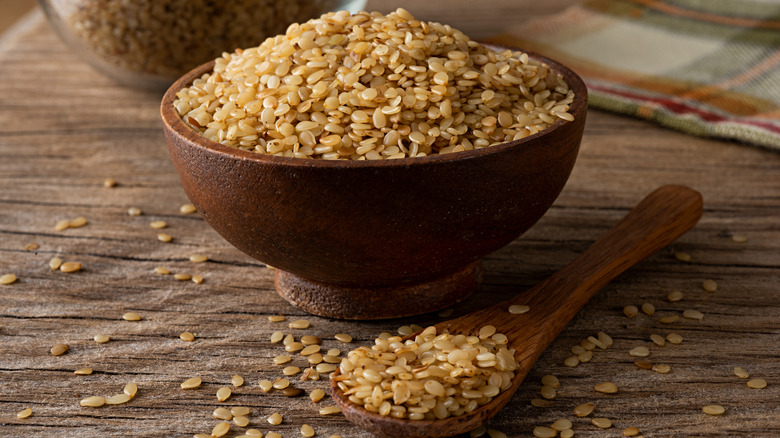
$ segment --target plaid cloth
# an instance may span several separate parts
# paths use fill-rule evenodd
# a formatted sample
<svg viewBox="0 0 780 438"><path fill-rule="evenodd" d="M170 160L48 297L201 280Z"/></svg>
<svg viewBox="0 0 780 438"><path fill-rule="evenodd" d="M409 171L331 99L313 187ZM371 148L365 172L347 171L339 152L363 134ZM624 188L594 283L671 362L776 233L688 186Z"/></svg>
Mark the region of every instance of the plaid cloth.
<svg viewBox="0 0 780 438"><path fill-rule="evenodd" d="M587 0L554 16L525 23L509 29L489 41L534 51L566 64L584 79L590 90L590 106L656 121L662 125L695 135L737 140L780 151L780 2L771 0Z"/></svg>

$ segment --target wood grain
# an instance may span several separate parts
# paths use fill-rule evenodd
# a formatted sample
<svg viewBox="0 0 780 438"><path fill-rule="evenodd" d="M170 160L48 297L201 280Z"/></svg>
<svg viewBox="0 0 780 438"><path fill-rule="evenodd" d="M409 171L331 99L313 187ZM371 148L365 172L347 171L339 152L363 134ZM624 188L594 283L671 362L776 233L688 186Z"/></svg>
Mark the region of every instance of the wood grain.
<svg viewBox="0 0 780 438"><path fill-rule="evenodd" d="M273 291L273 272L228 245L196 215L182 215L177 208L187 201L167 154L158 113L159 95L122 88L91 70L61 44L40 15L0 42L0 273L16 273L18 282L0 288L0 436L103 437L107 436L184 437L209 432L217 422L210 414L218 405L251 406L253 427L296 437L303 422L312 425L320 436L369 437L340 416L321 417L317 406L306 397L287 398L277 393L262 394L257 381L281 376L281 368L270 361L283 350L268 339L275 330L290 332L285 323L270 323L266 316L283 313L289 320L307 317L312 327L294 334L318 334L326 348L350 348L333 340L334 333L353 333L355 345L368 343L379 333L412 323L423 325L443 320L435 315L381 322L347 322L305 316ZM686 184L704 195L704 214L699 224L670 247L629 270L599 292L543 354L509 404L489 425L513 437L530 436L533 427L570 417L578 437L616 436L625 426L637 426L645 436L777 436L780 432L780 245L780 155L750 146L690 137L648 123L591 110L577 164L564 191L545 217L523 236L485 259L482 289L455 307L452 318L523 292L575 258L643 196L662 184ZM547 2L510 1L482 2L400 2L421 17L441 20L484 35L506 23L555 12L574 1ZM562 365L572 346L601 330L612 335L616 344L575 369ZM130 380L139 384L139 394L128 404L95 409L79 407L81 397L117 394ZM529 400L539 397L541 375L557 374L562 384L551 408L532 407ZM673 371L664 375L638 369L628 351L639 344L650 347L652 362L669 364ZM589 400L597 404L594 415L612 418L614 429L605 432L572 415L573 407ZM702 310L705 319L662 324L657 317L687 309ZM48 260L55 256L84 263L82 272L67 274L49 269ZM225 403L218 403L215 394L236 373L247 380ZM769 382L766 389L753 390L732 373L736 365ZM153 272L155 266L205 277L204 283L180 282ZM681 345L650 346L649 335L675 332L685 337ZM622 307L653 302L658 314L625 318ZM173 243L160 243L148 222L166 219ZM85 227L55 232L55 222L82 216L89 220ZM591 388L602 381L614 381L622 390L614 395L598 394ZM204 378L200 390L182 391L178 383L196 374ZM725 405L727 414L716 418L701 413L702 405ZM276 410L285 416L283 424L271 428L264 419ZM61 342L71 345L67 354L53 358L48 349ZM710 277L720 284L716 293L704 292L700 283ZM678 303L666 302L665 295L678 288L686 297ZM207 254L211 261L195 265L187 260L191 253ZM196 342L186 344L177 337L184 330L198 333ZM127 311L140 312L144 320L131 323L120 318ZM112 342L97 345L91 338L97 333L112 335ZM328 381L294 383L308 392ZM32 406L34 416L20 421L15 413ZM75 376L73 370L88 366L96 371L90 376ZM676 260L674 250L692 254L690 263ZM111 177L120 183L113 189L103 188L103 179ZM745 244L730 240L735 232L749 237ZM126 209L136 206L145 213L131 218Z"/></svg>

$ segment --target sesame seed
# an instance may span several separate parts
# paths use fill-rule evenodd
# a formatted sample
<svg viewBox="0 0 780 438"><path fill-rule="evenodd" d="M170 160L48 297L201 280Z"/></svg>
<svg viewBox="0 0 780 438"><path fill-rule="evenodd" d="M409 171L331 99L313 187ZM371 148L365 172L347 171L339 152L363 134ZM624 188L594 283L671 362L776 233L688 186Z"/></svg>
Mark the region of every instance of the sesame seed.
<svg viewBox="0 0 780 438"><path fill-rule="evenodd" d="M550 400L555 398L557 394L555 389L551 386L542 386L540 391L540 395L544 398Z"/></svg>
<svg viewBox="0 0 780 438"><path fill-rule="evenodd" d="M273 362L278 365L281 365L289 362L292 360L291 356L285 355L280 355L273 358Z"/></svg>
<svg viewBox="0 0 780 438"><path fill-rule="evenodd" d="M182 204L179 209L180 213L185 214L189 214L194 213L197 211L196 207L192 204Z"/></svg>
<svg viewBox="0 0 780 438"><path fill-rule="evenodd" d="M567 357L564 361L564 365L568 367L574 367L578 365L579 361L578 356L569 356L571 357Z"/></svg>
<svg viewBox="0 0 780 438"><path fill-rule="evenodd" d="M288 366L283 369L282 372L285 376L293 376L298 374L302 371L299 367L295 366Z"/></svg>
<svg viewBox="0 0 780 438"><path fill-rule="evenodd" d="M684 252L679 251L674 254L676 259L680 261L686 262L690 262L692 258L690 254L685 252Z"/></svg>
<svg viewBox="0 0 780 438"><path fill-rule="evenodd" d="M610 394L618 392L618 388L614 383L610 382L604 382L594 386L594 388L597 392Z"/></svg>
<svg viewBox="0 0 780 438"><path fill-rule="evenodd" d="M286 317L283 315L270 315L267 319L271 322L281 322L286 320Z"/></svg>
<svg viewBox="0 0 780 438"><path fill-rule="evenodd" d="M250 413L250 407L237 406L236 407L232 407L230 410L231 414L235 416L248 416Z"/></svg>
<svg viewBox="0 0 780 438"><path fill-rule="evenodd" d="M683 317L689 319L697 320L701 321L703 319L704 315L703 313L696 310L685 310L683 313Z"/></svg>
<svg viewBox="0 0 780 438"><path fill-rule="evenodd" d="M282 436L280 433L274 432L269 432L266 436L266 438L282 438Z"/></svg>
<svg viewBox="0 0 780 438"><path fill-rule="evenodd" d="M725 413L725 409L723 406L717 405L707 405L702 408L702 410L705 414L712 415L721 415Z"/></svg>
<svg viewBox="0 0 780 438"><path fill-rule="evenodd" d="M76 272L82 269L82 264L79 262L65 262L60 265L59 270L62 272L69 273Z"/></svg>
<svg viewBox="0 0 780 438"><path fill-rule="evenodd" d="M337 334L333 337L338 341L344 343L348 343L352 342L353 339L351 335L347 334Z"/></svg>
<svg viewBox="0 0 780 438"><path fill-rule="evenodd" d="M240 427L244 427L248 426L250 421L248 417L240 415L236 416L234 416L233 420L234 424L235 424Z"/></svg>
<svg viewBox="0 0 780 438"><path fill-rule="evenodd" d="M290 352L295 352L303 349L304 347L302 343L298 342L292 342L290 343L285 345L285 351Z"/></svg>
<svg viewBox="0 0 780 438"><path fill-rule="evenodd" d="M607 349L608 348L606 344L605 344L595 337L591 336L587 336L587 341L598 347L603 350Z"/></svg>
<svg viewBox="0 0 780 438"><path fill-rule="evenodd" d="M552 423L550 427L555 430L560 432L561 431L572 428L572 422L569 420L565 418L561 418L556 420Z"/></svg>
<svg viewBox="0 0 780 438"><path fill-rule="evenodd" d="M27 251L33 251L39 248L39 245L36 243L29 243L23 248Z"/></svg>
<svg viewBox="0 0 780 438"><path fill-rule="evenodd" d="M127 212L129 216L138 216L142 215L142 211L138 208L134 207L130 207Z"/></svg>
<svg viewBox="0 0 780 438"><path fill-rule="evenodd" d="M201 254L194 254L189 256L190 263L191 262L196 263L200 263L205 262L209 260L208 256Z"/></svg>
<svg viewBox="0 0 780 438"><path fill-rule="evenodd" d="M51 355L55 356L59 356L63 354L68 351L69 347L67 344L62 343L54 345L51 349Z"/></svg>
<svg viewBox="0 0 780 438"><path fill-rule="evenodd" d="M651 303L643 303L641 307L642 312L650 316L654 315L655 311L655 306Z"/></svg>
<svg viewBox="0 0 780 438"><path fill-rule="evenodd" d="M316 371L320 373L329 373L334 371L338 368L338 364L328 363L321 363L316 365Z"/></svg>
<svg viewBox="0 0 780 438"><path fill-rule="evenodd" d="M623 430L622 435L628 437L632 437L637 436L640 432L638 428L634 427L628 427Z"/></svg>
<svg viewBox="0 0 780 438"><path fill-rule="evenodd" d="M308 320L297 320L289 323L289 328L292 329L304 329L308 328L310 324Z"/></svg>
<svg viewBox="0 0 780 438"><path fill-rule="evenodd" d="M117 182L113 179L112 178L108 178L104 180L103 184L105 188L112 188L116 186L117 186Z"/></svg>
<svg viewBox="0 0 780 438"><path fill-rule="evenodd" d="M750 388L757 389L762 389L766 387L767 383L765 379L759 378L755 378L757 379L752 379L747 382L747 386Z"/></svg>
<svg viewBox="0 0 780 438"><path fill-rule="evenodd" d="M533 430L533 436L540 438L552 438L557 436L558 432L551 428L543 426L536 426Z"/></svg>
<svg viewBox="0 0 780 438"><path fill-rule="evenodd" d="M530 307L526 305L513 305L509 306L508 311L511 314L522 314L528 312L530 309Z"/></svg>
<svg viewBox="0 0 780 438"><path fill-rule="evenodd" d="M58 257L54 257L50 259L49 263L49 267L53 270L58 270L62 264L62 260Z"/></svg>
<svg viewBox="0 0 780 438"><path fill-rule="evenodd" d="M603 429L607 429L611 427L612 427L612 421L607 418L592 418L591 423L595 426Z"/></svg>
<svg viewBox="0 0 780 438"><path fill-rule="evenodd" d="M325 392L321 389L314 389L310 394L310 399L314 402L316 403L322 400L322 398L325 396Z"/></svg>
<svg viewBox="0 0 780 438"><path fill-rule="evenodd" d="M492 336L496 333L496 329L494 326L490 325L486 325L479 329L478 336L481 339L486 339Z"/></svg>
<svg viewBox="0 0 780 438"><path fill-rule="evenodd" d="M3 285L9 285L17 281L18 277L14 274L5 274L1 276L0 277L0 284Z"/></svg>
<svg viewBox="0 0 780 438"><path fill-rule="evenodd" d="M127 321L138 321L142 320L142 318L138 313L132 312L128 312L124 314L123 314L122 318Z"/></svg>
<svg viewBox="0 0 780 438"><path fill-rule="evenodd" d="M560 432L560 437L563 438L573 438L574 436L574 431L571 429L565 429Z"/></svg>
<svg viewBox="0 0 780 438"><path fill-rule="evenodd" d="M674 290L667 295L667 300L671 302L676 302L681 300L685 296L682 292L678 290Z"/></svg>
<svg viewBox="0 0 780 438"><path fill-rule="evenodd" d="M68 220L61 220L56 223L54 227L55 231L62 231L70 227L70 221Z"/></svg>
<svg viewBox="0 0 780 438"><path fill-rule="evenodd" d="M489 429L488 428L487 433L490 438L507 438L506 434L500 431L493 429Z"/></svg>
<svg viewBox="0 0 780 438"><path fill-rule="evenodd" d="M586 351L583 347L579 345L576 345L571 348L571 352L576 355L578 355Z"/></svg>
<svg viewBox="0 0 780 438"><path fill-rule="evenodd" d="M321 348L320 345L315 344L313 345L309 345L303 348L300 352L301 356L306 356L314 354L319 352ZM302 343L302 345L306 345L304 344Z"/></svg>
<svg viewBox="0 0 780 438"><path fill-rule="evenodd" d="M157 234L157 239L162 242L167 243L171 242L173 239L173 238L170 234L164 233L161 233Z"/></svg>
<svg viewBox="0 0 780 438"><path fill-rule="evenodd" d="M201 385L202 381L203 380L199 377L193 377L186 380L179 385L183 389L192 389L197 388Z"/></svg>
<svg viewBox="0 0 780 438"><path fill-rule="evenodd" d="M661 347L665 345L665 340L662 335L655 334L651 334L650 337L651 341L655 344Z"/></svg>
<svg viewBox="0 0 780 438"><path fill-rule="evenodd" d="M192 279L191 275L182 273L177 273L173 276L175 280L182 281L187 281Z"/></svg>
<svg viewBox="0 0 780 438"><path fill-rule="evenodd" d="M671 369L669 365L663 364L652 365L652 370L660 374L665 374L669 373Z"/></svg>
<svg viewBox="0 0 780 438"><path fill-rule="evenodd" d="M231 384L235 387L240 387L244 384L244 380L242 376L238 375L233 375L231 379Z"/></svg>
<svg viewBox="0 0 780 438"><path fill-rule="evenodd" d="M583 403L585 404L581 404L574 408L574 414L579 417L583 417L587 416L591 414L595 408L595 404L593 403Z"/></svg>
<svg viewBox="0 0 780 438"><path fill-rule="evenodd" d="M278 413L272 413L267 419L268 423L272 425L280 425L283 420L282 416Z"/></svg>
<svg viewBox="0 0 780 438"><path fill-rule="evenodd" d="M262 433L260 430L256 429L249 429L245 431L245 436L248 437L260 438L262 437Z"/></svg>
<svg viewBox="0 0 780 438"><path fill-rule="evenodd" d="M702 282L702 286L704 290L709 292L713 292L717 291L718 285L714 280L710 279L707 279Z"/></svg>
<svg viewBox="0 0 780 438"><path fill-rule="evenodd" d="M195 340L195 336L190 332L182 332L181 334L180 332L179 338L183 341L188 342L192 342Z"/></svg>
<svg viewBox="0 0 780 438"><path fill-rule="evenodd" d="M31 408L26 408L16 413L16 415L18 419L23 419L27 418L31 416L33 412Z"/></svg>
<svg viewBox="0 0 780 438"><path fill-rule="evenodd" d="M749 378L749 373L741 367L735 367L734 369L734 373L737 377L744 378Z"/></svg>
<svg viewBox="0 0 780 438"><path fill-rule="evenodd" d="M130 398L134 398L137 393L138 389L137 384L132 382L126 384L123 388L123 392L129 396Z"/></svg>
<svg viewBox="0 0 780 438"><path fill-rule="evenodd" d="M212 414L215 418L227 421L230 421L233 417L233 415L230 410L227 409L223 407L219 407L214 410Z"/></svg>
<svg viewBox="0 0 780 438"><path fill-rule="evenodd" d="M545 408L553 406L553 402L550 400L540 399L536 398L531 400L530 404L533 406L538 407L545 407Z"/></svg>
<svg viewBox="0 0 780 438"><path fill-rule="evenodd" d="M319 412L320 415L332 415L336 414L341 413L341 409L339 407L335 406L328 406L320 409Z"/></svg>
<svg viewBox="0 0 780 438"><path fill-rule="evenodd" d="M586 363L592 360L593 355L593 351L584 351L576 356L580 363Z"/></svg>
<svg viewBox="0 0 780 438"><path fill-rule="evenodd" d="M635 357L646 357L650 354L648 348L647 348L643 346L639 346L634 348L629 351L629 355Z"/></svg>
<svg viewBox="0 0 780 438"><path fill-rule="evenodd" d="M267 380L264 379L259 382L258 386L265 392L267 392L271 390L273 386L273 384L271 381Z"/></svg>
<svg viewBox="0 0 780 438"><path fill-rule="evenodd" d="M675 314L671 314L673 315L669 315L662 317L659 318L659 322L669 324L669 323L673 323L679 320L679 315Z"/></svg>
<svg viewBox="0 0 780 438"><path fill-rule="evenodd" d="M675 344L679 344L683 341L683 337L680 335L676 333L669 333L666 338L670 343Z"/></svg>
<svg viewBox="0 0 780 438"><path fill-rule="evenodd" d="M106 343L110 341L111 340L110 336L102 334L98 334L93 337L93 340L98 343Z"/></svg>
<svg viewBox="0 0 780 438"><path fill-rule="evenodd" d="M106 404L109 405L115 405L127 403L131 398L127 394L123 393L119 394L117 394L106 398Z"/></svg>
<svg viewBox="0 0 780 438"><path fill-rule="evenodd" d="M273 383L272 385L274 389L279 389L277 390L283 389L289 386L290 383L288 379L280 378L282 379L276 379Z"/></svg>
<svg viewBox="0 0 780 438"><path fill-rule="evenodd" d="M312 437L316 434L315 433L314 429L310 426L306 424L304 424L303 426L302 424L300 431L302 436L307 437Z"/></svg>
<svg viewBox="0 0 780 438"><path fill-rule="evenodd" d="M160 275L168 275L172 272L170 270L164 267L155 267L154 269L155 273L156 273Z"/></svg>
<svg viewBox="0 0 780 438"><path fill-rule="evenodd" d="M167 227L167 223L166 222L162 220L157 220L159 221L154 221L150 222L150 227L154 229L162 229Z"/></svg>
<svg viewBox="0 0 780 438"><path fill-rule="evenodd" d="M211 435L213 437L221 437L227 434L228 433L230 428L230 424L226 422L221 422L215 426L212 430Z"/></svg>
<svg viewBox="0 0 780 438"><path fill-rule="evenodd" d="M635 317L638 313L638 309L637 307L632 305L629 305L624 307L623 312L627 317L631 318Z"/></svg>
<svg viewBox="0 0 780 438"><path fill-rule="evenodd" d="M544 375L541 379L541 383L544 385L553 387L554 388L559 388L560 386L560 382L558 378L556 376L552 375Z"/></svg>
<svg viewBox="0 0 780 438"><path fill-rule="evenodd" d="M230 388L228 387L222 387L217 390L216 395L218 401L222 402L226 400L231 396L232 392Z"/></svg>
<svg viewBox="0 0 780 438"><path fill-rule="evenodd" d="M317 344L317 345L321 344L321 340L319 337L312 335L305 335L301 337L300 342L307 346Z"/></svg>
<svg viewBox="0 0 780 438"><path fill-rule="evenodd" d="M584 348L586 350L592 350L597 346L594 344L586 339L581 341L580 342L580 346Z"/></svg>
<svg viewBox="0 0 780 438"><path fill-rule="evenodd" d="M80 405L84 407L98 407L102 406L106 404L106 399L101 396L92 396L81 400Z"/></svg>
<svg viewBox="0 0 780 438"><path fill-rule="evenodd" d="M93 370L90 368L81 368L74 371L74 374L79 375L88 375L92 374Z"/></svg>
<svg viewBox="0 0 780 438"><path fill-rule="evenodd" d="M603 332L598 332L597 334L598 338L602 343L608 347L612 346L614 341L613 341L612 337L607 334Z"/></svg>
<svg viewBox="0 0 780 438"><path fill-rule="evenodd" d="M734 234L731 236L731 240L736 243L744 243L748 241L748 237L742 234Z"/></svg>
<svg viewBox="0 0 780 438"><path fill-rule="evenodd" d="M204 280L204 278L200 275L196 275L192 276L192 281L196 284L202 284Z"/></svg>
<svg viewBox="0 0 780 438"><path fill-rule="evenodd" d="M283 395L287 397L296 397L302 394L303 394L303 390L292 386L288 386L282 390Z"/></svg>
<svg viewBox="0 0 780 438"><path fill-rule="evenodd" d="M85 226L87 223L87 219L84 217L79 217L69 221L69 224L68 224L70 228L79 228Z"/></svg>
<svg viewBox="0 0 780 438"><path fill-rule="evenodd" d="M270 341L273 343L278 343L282 341L284 337L284 335L281 331L277 331L271 334Z"/></svg>

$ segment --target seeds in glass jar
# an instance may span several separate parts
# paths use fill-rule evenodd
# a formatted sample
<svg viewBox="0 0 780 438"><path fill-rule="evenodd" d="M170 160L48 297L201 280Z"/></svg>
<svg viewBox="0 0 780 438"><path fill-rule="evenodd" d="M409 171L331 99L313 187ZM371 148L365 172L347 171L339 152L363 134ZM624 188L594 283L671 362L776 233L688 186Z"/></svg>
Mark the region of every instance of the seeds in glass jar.
<svg viewBox="0 0 780 438"><path fill-rule="evenodd" d="M709 279L707 279L702 282L702 286L704 290L709 292L713 292L717 291L718 287L718 285L715 280Z"/></svg>
<svg viewBox="0 0 780 438"><path fill-rule="evenodd" d="M705 315L701 312L696 310L685 310L683 313L683 317L689 319L690 319L701 321Z"/></svg>
<svg viewBox="0 0 780 438"><path fill-rule="evenodd" d="M179 385L183 389L192 389L197 388L201 385L202 381L203 380L199 377L193 377L186 380Z"/></svg>
<svg viewBox="0 0 780 438"><path fill-rule="evenodd" d="M642 304L641 308L643 313L648 314L646 315L650 316L654 315L655 311L655 306L651 303L647 303L647 302Z"/></svg>
<svg viewBox="0 0 780 438"><path fill-rule="evenodd" d="M16 415L18 419L23 419L27 418L31 416L33 412L31 408L26 408L16 413Z"/></svg>
<svg viewBox="0 0 780 438"><path fill-rule="evenodd" d="M513 305L509 306L508 311L511 314L522 314L528 312L530 309L530 307L526 305Z"/></svg>
<svg viewBox="0 0 780 438"><path fill-rule="evenodd" d="M690 262L692 259L691 255L688 253L680 251L676 251L674 255L677 260L685 262Z"/></svg>
<svg viewBox="0 0 780 438"><path fill-rule="evenodd" d="M656 334L651 334L650 337L651 341L655 344L662 347L665 345L665 340L663 336Z"/></svg>
<svg viewBox="0 0 780 438"><path fill-rule="evenodd" d="M54 257L50 259L49 263L49 267L53 270L58 270L62 264L62 260L58 257Z"/></svg>
<svg viewBox="0 0 780 438"><path fill-rule="evenodd" d="M671 302L677 302L683 299L684 295L681 291L677 290L674 290L667 295L667 300Z"/></svg>
<svg viewBox="0 0 780 438"><path fill-rule="evenodd" d="M120 393L122 394L117 394L106 398L106 404L109 405L116 405L126 403L132 398L127 395L128 394Z"/></svg>
<svg viewBox="0 0 780 438"><path fill-rule="evenodd" d="M610 382L605 382L595 385L594 389L598 392L605 393L610 393L608 394L616 393L618 392L618 388L614 383Z"/></svg>
<svg viewBox="0 0 780 438"><path fill-rule="evenodd" d="M150 223L150 227L154 229L162 229L167 227L167 223L165 221L161 220L156 220L158 221L153 221Z"/></svg>
<svg viewBox="0 0 780 438"><path fill-rule="evenodd" d="M195 206L192 204L182 204L179 209L180 213L185 214L189 214L194 213L197 211Z"/></svg>
<svg viewBox="0 0 780 438"><path fill-rule="evenodd" d="M84 407L99 407L105 405L106 401L105 397L99 396L92 396L81 400L80 405Z"/></svg>
<svg viewBox="0 0 780 438"><path fill-rule="evenodd" d="M226 422L221 422L218 424L212 429L211 436L216 438L221 437L225 435L229 432L230 426L230 424Z"/></svg>
<svg viewBox="0 0 780 438"><path fill-rule="evenodd" d="M79 375L91 375L93 371L91 368L81 368L74 371L74 374Z"/></svg>
<svg viewBox="0 0 780 438"><path fill-rule="evenodd" d="M222 387L217 390L216 395L218 401L222 402L226 400L231 396L232 392L230 388L228 387Z"/></svg>
<svg viewBox="0 0 780 438"><path fill-rule="evenodd" d="M316 434L315 433L314 429L310 426L306 424L305 424L301 426L300 432L303 437L312 437Z"/></svg>
<svg viewBox="0 0 780 438"><path fill-rule="evenodd" d="M122 318L127 321L138 321L142 320L142 319L141 315L135 312L128 312L123 314Z"/></svg>
<svg viewBox="0 0 780 438"><path fill-rule="evenodd" d="M612 427L612 421L607 418L592 418L591 423L595 426L600 428L605 429Z"/></svg>
<svg viewBox="0 0 780 438"><path fill-rule="evenodd" d="M67 352L69 348L68 344L60 343L59 344L55 344L51 349L51 355L55 356L59 356Z"/></svg>
<svg viewBox="0 0 780 438"><path fill-rule="evenodd" d="M142 211L138 208L134 207L130 207L128 210L128 215L133 216L138 216L142 215Z"/></svg>
<svg viewBox="0 0 780 438"><path fill-rule="evenodd" d="M244 384L244 380L242 376L238 375L233 375L231 379L231 384L235 387L240 387Z"/></svg>
<svg viewBox="0 0 780 438"><path fill-rule="evenodd" d="M308 328L310 324L308 320L295 320L297 321L290 322L288 326L289 326L290 329L304 329Z"/></svg>
<svg viewBox="0 0 780 438"><path fill-rule="evenodd" d="M320 401L325 396L325 392L321 389L314 389L310 394L310 399L314 402L316 403Z"/></svg>
<svg viewBox="0 0 780 438"><path fill-rule="evenodd" d="M79 262L75 262L67 261L69 262L64 262L60 265L59 269L61 272L70 273L80 271L82 268L82 264Z"/></svg>
<svg viewBox="0 0 780 438"><path fill-rule="evenodd" d="M762 389L766 387L767 383L765 379L759 378L755 378L757 379L752 379L747 382L747 386L750 388L757 389Z"/></svg>
<svg viewBox="0 0 780 438"><path fill-rule="evenodd" d="M749 378L749 373L741 367L735 367L734 369L734 373L737 377L744 378L744 379Z"/></svg>
<svg viewBox="0 0 780 438"><path fill-rule="evenodd" d="M707 405L702 408L702 410L705 414L712 415L721 415L725 413L725 409L723 406L717 405Z"/></svg>
<svg viewBox="0 0 780 438"><path fill-rule="evenodd" d="M631 356L638 357L645 357L649 355L649 350L645 347L641 346L633 348L629 351L629 355Z"/></svg>
<svg viewBox="0 0 780 438"><path fill-rule="evenodd" d="M123 393L127 394L130 398L134 398L137 393L138 389L137 384L132 382L126 384L123 388Z"/></svg>
<svg viewBox="0 0 780 438"><path fill-rule="evenodd" d="M574 408L574 414L579 417L584 417L590 415L593 411L595 407L595 403L583 403L585 404L581 404Z"/></svg>
<svg viewBox="0 0 780 438"><path fill-rule="evenodd" d="M539 438L553 438L557 436L558 432L551 428L543 426L536 426L533 430L533 436Z"/></svg>
<svg viewBox="0 0 780 438"><path fill-rule="evenodd" d="M669 373L671 369L669 365L663 364L652 365L652 370L656 372L661 374L665 374Z"/></svg>
<svg viewBox="0 0 780 438"><path fill-rule="evenodd" d="M639 311L637 307L632 305L629 305L624 307L623 312L627 317L631 318L635 317L638 313L638 311Z"/></svg>
<svg viewBox="0 0 780 438"><path fill-rule="evenodd" d="M209 260L208 256L201 254L193 254L189 256L189 258L190 262L195 263L200 263L205 262Z"/></svg>
<svg viewBox="0 0 780 438"><path fill-rule="evenodd" d="M279 425L283 421L282 416L278 413L272 413L267 419L268 423L272 425Z"/></svg>
<svg viewBox="0 0 780 438"><path fill-rule="evenodd" d="M341 409L339 407L335 406L328 406L320 409L319 412L320 415L332 415L336 414L341 413Z"/></svg>
<svg viewBox="0 0 780 438"><path fill-rule="evenodd" d="M683 341L683 337L680 335L676 333L669 333L666 338L670 343L675 344L679 344Z"/></svg>
<svg viewBox="0 0 780 438"><path fill-rule="evenodd" d="M189 342L194 342L195 338L194 334L190 332L182 332L179 336L182 341Z"/></svg>
<svg viewBox="0 0 780 438"><path fill-rule="evenodd" d="M352 336L348 334L340 334L342 333L334 335L334 337L337 341L345 343L349 343L352 342Z"/></svg>
<svg viewBox="0 0 780 438"><path fill-rule="evenodd" d="M18 278L15 274L5 274L1 276L0 277L0 285L8 285L12 284L16 282Z"/></svg>
<svg viewBox="0 0 780 438"><path fill-rule="evenodd" d="M111 340L110 336L102 334L98 334L94 336L93 340L97 343L106 343L110 341Z"/></svg>

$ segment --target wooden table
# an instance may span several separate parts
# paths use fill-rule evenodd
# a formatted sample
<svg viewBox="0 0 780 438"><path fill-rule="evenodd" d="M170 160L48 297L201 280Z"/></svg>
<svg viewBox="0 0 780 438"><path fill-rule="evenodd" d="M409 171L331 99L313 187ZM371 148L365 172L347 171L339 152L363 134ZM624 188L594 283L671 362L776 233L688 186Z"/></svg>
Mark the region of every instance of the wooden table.
<svg viewBox="0 0 780 438"><path fill-rule="evenodd" d="M257 382L282 375L271 359L283 350L268 340L274 331L294 332L286 327L291 319L308 318L312 327L294 333L320 335L324 347L346 351L407 323L427 324L442 319L436 315L382 322L345 322L309 316L282 300L273 290L272 271L228 245L196 215L178 212L187 201L169 160L158 114L159 95L122 88L92 70L62 45L38 11L0 38L0 274L16 273L18 282L0 287L0 436L150 436L182 437L209 432L218 421L211 416L216 406L250 406L253 427L297 437L302 423L311 424L320 436L368 437L340 416L323 418L308 397L287 398L278 393L262 394ZM533 428L563 417L572 419L577 436L617 436L628 426L637 426L645 436L778 436L780 428L780 155L750 146L691 137L641 121L593 110L589 116L579 160L565 189L547 215L527 234L484 260L484 284L470 299L454 307L455 316L527 289L572 260L646 194L662 184L687 184L703 193L706 208L700 223L671 247L629 270L597 295L544 354L512 401L488 426L512 436L531 436ZM448 22L479 38L512 22L559 11L574 0L453 2L401 2L420 17ZM563 366L573 345L602 330L615 338L612 348L596 351L591 362L572 367ZM127 382L137 382L139 394L128 404L98 408L79 407L79 401L88 396L118 394ZM557 375L561 383L551 407L533 407L544 374ZM627 352L638 345L650 347L650 361L672 367L668 375L638 368ZM586 402L596 403L594 416L611 418L614 428L604 431L573 415L573 407ZM221 404L214 393L237 374L247 381ZM659 317L689 309L702 311L704 319L661 323ZM70 274L49 269L50 258L81 262L84 269ZM752 389L732 371L738 366L769 383L765 389ZM204 276L203 284L179 280L153 272L159 265L178 273ZM656 315L623 316L624 305L655 304ZM682 334L681 345L652 346L650 334ZM149 223L166 220L173 243L161 243ZM85 227L55 231L57 221L85 216ZM593 386L606 380L616 383L621 391L612 395L596 393ZM180 390L179 383L192 376L201 376L204 384L197 390ZM327 385L327 379L293 383L307 392ZM702 406L722 404L727 412L719 417L704 415ZM284 416L283 424L271 428L264 419L276 410ZM51 356L50 348L61 342L71 346L66 355ZM353 345L339 344L333 334L353 333ZM685 293L682 302L668 302L665 296L674 289ZM717 280L718 290L712 294L701 287L703 279ZM191 254L208 254L209 262L197 264L188 261ZM196 342L183 342L178 335L186 330L197 334ZM121 318L127 312L138 312L144 319L133 323ZM286 314L288 322L269 322L268 315ZM110 335L111 341L101 345L92 339L97 334ZM17 420L16 413L30 406L33 416ZM86 366L95 371L80 377L72 371ZM692 255L688 263L676 259L675 251ZM115 188L103 187L107 177L119 182ZM382 2L372 1L368 8L386 10ZM142 216L127 215L132 206L143 210ZM747 236L747 243L733 242L733 235Z"/></svg>

